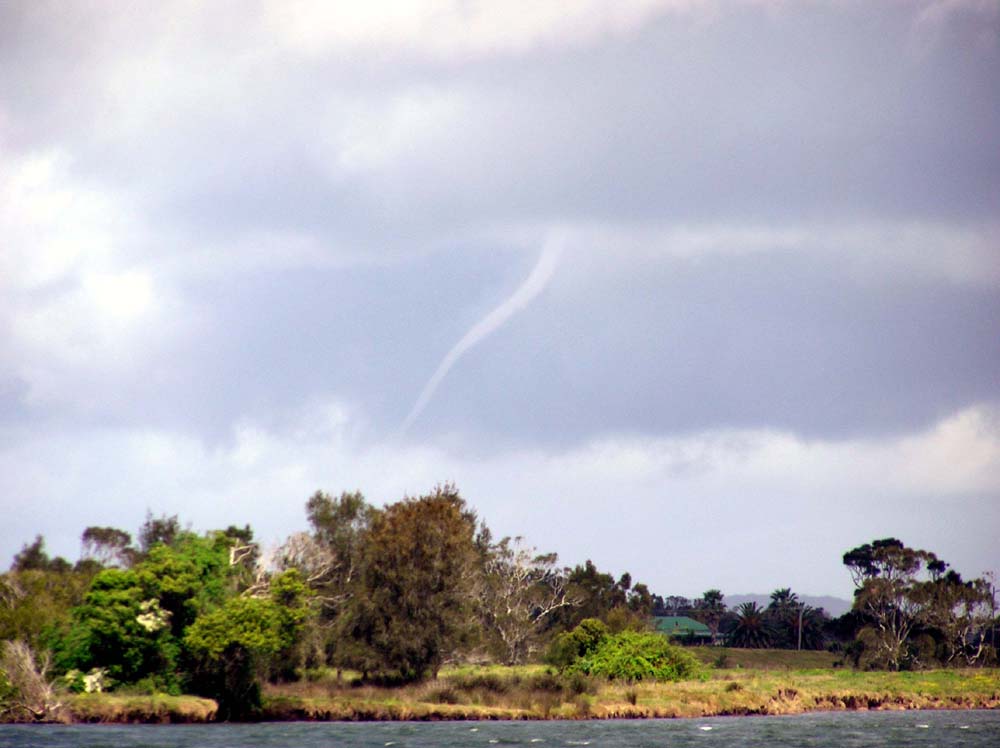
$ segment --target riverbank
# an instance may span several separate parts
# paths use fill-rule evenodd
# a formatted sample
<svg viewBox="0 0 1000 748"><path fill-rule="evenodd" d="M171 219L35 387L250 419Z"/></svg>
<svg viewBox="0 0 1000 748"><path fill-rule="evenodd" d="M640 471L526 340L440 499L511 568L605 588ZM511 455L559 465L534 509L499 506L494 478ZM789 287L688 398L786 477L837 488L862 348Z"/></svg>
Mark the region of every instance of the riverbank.
<svg viewBox="0 0 1000 748"><path fill-rule="evenodd" d="M153 724L186 724L214 722L218 706L214 700L192 696L172 696L164 694L139 695L95 694L69 695L59 715L63 721L74 723Z"/></svg>
<svg viewBox="0 0 1000 748"><path fill-rule="evenodd" d="M1000 709L1000 669L938 670L903 673L861 672L840 669L776 670L716 667L705 680L627 685L580 678L560 679L547 674L541 666L518 668L461 668L445 672L435 681L398 688L358 687L336 682L335 676L266 688L261 720L278 721L514 720L569 719L663 718L745 715L783 715L817 711L931 709ZM211 722L215 716L215 702L188 696L119 696L111 694L72 695L66 702L65 717L72 722L135 723L184 723Z"/></svg>

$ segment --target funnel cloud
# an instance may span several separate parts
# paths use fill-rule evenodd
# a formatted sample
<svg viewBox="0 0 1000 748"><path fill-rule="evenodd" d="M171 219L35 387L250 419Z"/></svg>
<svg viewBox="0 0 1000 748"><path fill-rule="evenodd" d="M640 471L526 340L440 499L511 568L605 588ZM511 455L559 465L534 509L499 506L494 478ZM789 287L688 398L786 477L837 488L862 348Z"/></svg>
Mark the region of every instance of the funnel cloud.
<svg viewBox="0 0 1000 748"><path fill-rule="evenodd" d="M398 430L398 435L403 436L420 416L448 373L465 353L500 328L513 316L524 309L545 289L555 272L564 246L564 237L556 235L547 239L537 262L529 275L513 294L478 322L449 350L425 385L418 398Z"/></svg>

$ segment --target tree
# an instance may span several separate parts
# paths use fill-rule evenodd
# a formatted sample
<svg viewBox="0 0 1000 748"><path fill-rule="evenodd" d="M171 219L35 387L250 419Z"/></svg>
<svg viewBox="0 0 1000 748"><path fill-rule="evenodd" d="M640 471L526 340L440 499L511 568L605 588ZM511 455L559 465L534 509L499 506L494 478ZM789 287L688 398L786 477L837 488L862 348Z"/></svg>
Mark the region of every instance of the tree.
<svg viewBox="0 0 1000 748"><path fill-rule="evenodd" d="M29 571L42 571L65 572L69 571L73 568L63 557L50 558L44 548L45 542L43 536L37 535L34 541L30 544L25 544L19 553L15 555L11 570L16 572Z"/></svg>
<svg viewBox="0 0 1000 748"><path fill-rule="evenodd" d="M366 538L374 512L359 492L344 492L337 499L318 490L306 503L306 513L313 532L294 533L280 548L277 555L278 569L299 569L312 593L310 600L317 614L311 617L299 657L305 663L337 665L339 678L342 667L357 664L354 638L344 629L347 621L342 613L357 587L358 575L361 568Z"/></svg>
<svg viewBox="0 0 1000 748"><path fill-rule="evenodd" d="M119 529L111 527L90 526L85 529L81 537L82 557L92 559L104 566L115 564L125 567L130 566L135 560L136 552L132 545L132 539L129 533Z"/></svg>
<svg viewBox="0 0 1000 748"><path fill-rule="evenodd" d="M719 589L711 589L703 593L702 599L696 602L692 614L696 619L708 626L712 634L713 644L717 639L721 622L727 611L724 602L724 596Z"/></svg>
<svg viewBox="0 0 1000 748"><path fill-rule="evenodd" d="M177 690L182 682L181 661L183 634L199 615L220 605L235 592L230 582L233 571L229 563L229 549L234 542L220 531L198 536L190 532L182 532L173 538L173 545L154 544L145 558L130 569L106 569L95 577L81 604L72 611L73 625L58 647L59 663L62 668L86 671L94 667L105 667L110 678L123 684L150 678L158 688Z"/></svg>
<svg viewBox="0 0 1000 748"><path fill-rule="evenodd" d="M164 515L154 519L151 512L147 512L146 519L139 531L139 549L142 554L146 554L156 545L163 545L172 546L182 531L177 515L168 516Z"/></svg>
<svg viewBox="0 0 1000 748"><path fill-rule="evenodd" d="M56 571L32 569L24 571L12 571L0 575L0 640L22 640L35 651L40 652L52 646L52 639L69 627L71 609L82 601L93 575L82 571Z"/></svg>
<svg viewBox="0 0 1000 748"><path fill-rule="evenodd" d="M357 594L352 597L344 629L354 636L360 650L353 653L362 666L405 681L412 681L437 672L444 660L455 648L471 623L472 613L468 592L475 569L475 517L453 486L446 485L421 498L403 500L375 513L366 540Z"/></svg>
<svg viewBox="0 0 1000 748"><path fill-rule="evenodd" d="M61 705L57 700L52 684L47 679L48 655L42 656L40 663L29 645L19 640L6 640L0 647L0 716L5 712L12 714L15 719L26 719L36 721L47 721L58 717Z"/></svg>
<svg viewBox="0 0 1000 748"><path fill-rule="evenodd" d="M504 664L512 665L521 663L533 652L535 641L542 627L555 611L574 604L575 600L568 596L566 571L557 567L557 554L537 554L536 549L524 547L521 538L504 538L489 548L484 563L480 603L481 616L484 627L496 643Z"/></svg>
<svg viewBox="0 0 1000 748"><path fill-rule="evenodd" d="M885 538L853 549L844 554L843 562L849 569L856 587L854 608L865 615L870 624L858 635L865 644L869 663L896 670L917 665L919 658L914 648L910 646L909 638L922 613L923 582L928 576L933 580L943 573L947 565L930 552L909 548L896 538Z"/></svg>
<svg viewBox="0 0 1000 748"><path fill-rule="evenodd" d="M691 600L682 596L669 595L663 600L662 615L677 616L687 615L693 610L694 606Z"/></svg>
<svg viewBox="0 0 1000 748"><path fill-rule="evenodd" d="M119 683L131 683L147 677L158 676L160 686L166 688L177 685L176 669L178 653L176 642L170 634L169 615L160 605L156 596L143 588L136 573L131 570L107 569L96 576L81 605L73 610L74 624L58 648L58 662L62 670L76 669L86 671L96 667L104 668L110 678Z"/></svg>
<svg viewBox="0 0 1000 748"><path fill-rule="evenodd" d="M773 631L764 609L760 608L756 602L744 602L736 610L737 620L736 625L730 635L730 642L734 647L753 648L766 648L771 646Z"/></svg>
<svg viewBox="0 0 1000 748"><path fill-rule="evenodd" d="M992 620L995 602L992 587L985 578L965 582L956 571L950 570L945 574L920 586L914 591L924 608L920 621L940 637L940 658L944 664L959 664L971 666L986 658L987 650L987 633Z"/></svg>
<svg viewBox="0 0 1000 748"><path fill-rule="evenodd" d="M183 643L195 661L191 684L197 692L216 699L219 704L219 717L226 720L249 717L260 708L260 682L282 653L292 648L307 614L306 603L308 592L300 574L295 570L289 570L272 578L268 595L260 597L241 596L228 599L220 608L200 616L186 631Z"/></svg>
<svg viewBox="0 0 1000 748"><path fill-rule="evenodd" d="M633 586L628 595L627 605L629 610L645 618L649 618L653 615L658 603L657 596L652 594L646 584L642 583L638 583Z"/></svg>
<svg viewBox="0 0 1000 748"><path fill-rule="evenodd" d="M807 649L821 649L825 643L824 630L827 616L824 611L804 604L790 588L780 588L771 593L769 605L764 614L771 629L773 647L795 649L801 647Z"/></svg>
<svg viewBox="0 0 1000 748"><path fill-rule="evenodd" d="M373 511L360 492L345 492L335 499L324 493L317 491L308 501L306 507L308 519L312 527L312 548L301 547L299 559L310 583L323 605L328 620L334 619L345 601L350 597L353 585L361 565L366 535L371 523Z"/></svg>

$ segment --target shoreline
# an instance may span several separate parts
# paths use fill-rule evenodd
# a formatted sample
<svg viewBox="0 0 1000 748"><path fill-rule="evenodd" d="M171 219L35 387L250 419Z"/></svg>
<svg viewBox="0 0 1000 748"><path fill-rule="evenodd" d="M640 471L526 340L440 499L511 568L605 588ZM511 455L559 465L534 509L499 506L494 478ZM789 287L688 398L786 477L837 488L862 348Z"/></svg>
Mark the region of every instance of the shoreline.
<svg viewBox="0 0 1000 748"><path fill-rule="evenodd" d="M338 711L323 715L309 710L310 715L298 710L276 713L267 709L258 719L222 722L214 720L215 703L212 703L212 716L201 716L172 710L142 709L110 714L90 711L84 714L72 713L64 719L40 722L24 721L0 722L0 727L8 725L147 725L296 723L429 722L568 722L626 720L676 720L721 717L731 718L773 716L793 716L802 714L821 713L888 711L991 711L1000 709L1000 699L984 704L958 702L914 705L898 702L880 702L874 705L844 706L828 706L796 709L772 709L705 712L696 714L651 712L641 708L630 707L582 716L574 715L555 715L543 716L531 713L501 713L431 710L423 711L403 708L397 712L360 709L348 712Z"/></svg>
<svg viewBox="0 0 1000 748"><path fill-rule="evenodd" d="M811 712L1000 709L1000 668L882 673L829 670L773 672L754 670L718 670L706 680L641 684L593 683L590 691L505 690L505 680L493 682L493 691L463 687L457 676L397 689L302 683L268 687L260 714L246 722L474 721L654 719L792 715ZM195 696L82 694L68 697L60 720L71 724L200 724L215 723L216 702Z"/></svg>

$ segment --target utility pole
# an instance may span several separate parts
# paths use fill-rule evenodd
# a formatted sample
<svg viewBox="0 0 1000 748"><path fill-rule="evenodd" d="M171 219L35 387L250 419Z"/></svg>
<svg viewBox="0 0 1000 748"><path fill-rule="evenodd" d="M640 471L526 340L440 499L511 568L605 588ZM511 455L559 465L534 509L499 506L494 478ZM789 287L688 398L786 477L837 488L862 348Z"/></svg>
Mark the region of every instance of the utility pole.
<svg viewBox="0 0 1000 748"><path fill-rule="evenodd" d="M798 650L801 651L802 647L802 630L803 618L806 606L805 604L801 604L800 607L798 619Z"/></svg>

